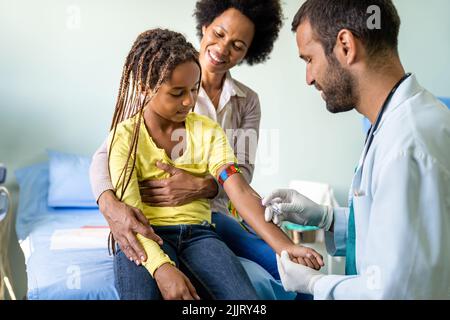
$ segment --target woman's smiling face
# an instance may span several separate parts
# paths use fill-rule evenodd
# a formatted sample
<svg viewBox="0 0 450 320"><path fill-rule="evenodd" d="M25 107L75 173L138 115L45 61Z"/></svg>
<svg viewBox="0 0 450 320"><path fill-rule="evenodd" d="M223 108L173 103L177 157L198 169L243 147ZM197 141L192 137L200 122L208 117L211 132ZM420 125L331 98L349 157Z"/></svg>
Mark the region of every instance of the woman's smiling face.
<svg viewBox="0 0 450 320"><path fill-rule="evenodd" d="M204 71L212 73L222 73L226 72L242 61L245 57L254 37L255 27L252 21L236 9L230 8L214 19L212 23L208 26L203 26L202 30L203 36L201 40L200 53L200 62Z"/></svg>

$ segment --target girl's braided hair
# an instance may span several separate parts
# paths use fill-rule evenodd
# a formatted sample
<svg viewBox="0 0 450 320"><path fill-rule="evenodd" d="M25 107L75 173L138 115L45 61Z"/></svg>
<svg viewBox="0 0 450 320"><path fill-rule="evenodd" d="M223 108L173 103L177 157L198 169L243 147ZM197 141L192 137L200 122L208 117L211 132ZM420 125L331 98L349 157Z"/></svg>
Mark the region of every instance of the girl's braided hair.
<svg viewBox="0 0 450 320"><path fill-rule="evenodd" d="M160 28L146 31L140 34L135 41L126 59L121 78L120 85L113 118L110 129L112 133L112 139L109 147L108 162L110 157L117 128L121 122L137 115L134 125L133 133L130 138L130 147L126 161L114 189L120 190L120 199L121 201L131 180L136 161L136 157L140 127L142 121L144 108L158 91L162 84L171 78L173 71L178 65L191 61L195 62L201 70L197 51L189 41L180 33ZM110 243L114 254L115 253L114 238L110 233Z"/></svg>

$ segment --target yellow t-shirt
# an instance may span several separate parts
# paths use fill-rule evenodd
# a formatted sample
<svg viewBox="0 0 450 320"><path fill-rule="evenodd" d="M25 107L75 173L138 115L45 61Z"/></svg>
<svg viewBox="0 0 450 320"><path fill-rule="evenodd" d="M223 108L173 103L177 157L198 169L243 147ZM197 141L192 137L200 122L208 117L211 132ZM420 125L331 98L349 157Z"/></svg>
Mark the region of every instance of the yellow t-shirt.
<svg viewBox="0 0 450 320"><path fill-rule="evenodd" d="M143 118L139 127L140 131L136 156L136 164L129 184L121 200L129 205L140 209L148 219L151 225L160 226L167 226L185 224L201 224L204 220L211 222L211 212L208 199L199 199L178 207L153 207L142 203L139 190L139 182L146 180L158 180L168 178L169 174L156 167L156 162L160 161L184 170L196 176L204 177L210 174L217 178L219 168L225 164L236 163L237 160L225 134L219 124L208 118L191 112L187 117L185 123L185 135L183 129L173 134L176 141L181 134L186 136L186 143L177 145L173 148L173 153L178 155L178 151L185 145L183 155L173 160L166 154L165 150L157 147L147 130ZM122 194L122 181L120 177L128 155L134 128L138 115L119 124L116 131L112 147L109 163L112 182L116 189L116 195L120 198ZM137 236L146 251L148 258L144 265L151 274L161 265L168 262L173 263L157 243L138 234ZM131 158L128 168L128 177L133 162ZM109 136L108 145L111 147L112 131Z"/></svg>

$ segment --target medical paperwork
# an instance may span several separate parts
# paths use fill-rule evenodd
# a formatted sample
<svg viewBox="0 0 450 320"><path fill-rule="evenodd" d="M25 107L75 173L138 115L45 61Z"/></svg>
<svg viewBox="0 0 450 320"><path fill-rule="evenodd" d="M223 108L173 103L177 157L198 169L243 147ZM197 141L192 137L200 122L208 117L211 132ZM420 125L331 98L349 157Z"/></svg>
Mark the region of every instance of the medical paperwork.
<svg viewBox="0 0 450 320"><path fill-rule="evenodd" d="M108 237L110 230L108 227L97 227L85 226L80 228L74 229L58 229L53 232L51 239L50 250L82 249L86 249L107 248L107 243Z"/></svg>

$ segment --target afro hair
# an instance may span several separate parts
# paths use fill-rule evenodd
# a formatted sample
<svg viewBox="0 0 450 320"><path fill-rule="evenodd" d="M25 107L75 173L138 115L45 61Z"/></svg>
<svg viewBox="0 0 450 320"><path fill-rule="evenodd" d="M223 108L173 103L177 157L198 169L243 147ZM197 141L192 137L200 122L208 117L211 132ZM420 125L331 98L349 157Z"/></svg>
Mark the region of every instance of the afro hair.
<svg viewBox="0 0 450 320"><path fill-rule="evenodd" d="M214 19L230 8L236 9L252 21L255 26L255 34L251 45L244 60L247 64L252 65L264 62L268 59L283 23L283 19L282 8L279 0L199 0L196 4L194 15L197 22L197 33L200 38L202 37L202 27L210 25Z"/></svg>

